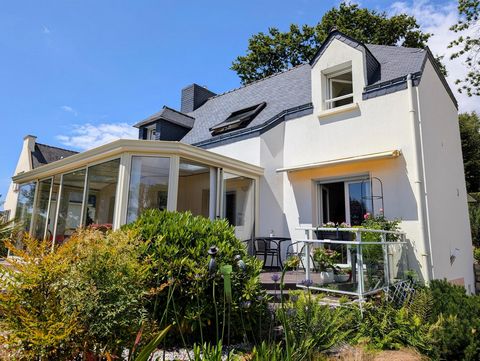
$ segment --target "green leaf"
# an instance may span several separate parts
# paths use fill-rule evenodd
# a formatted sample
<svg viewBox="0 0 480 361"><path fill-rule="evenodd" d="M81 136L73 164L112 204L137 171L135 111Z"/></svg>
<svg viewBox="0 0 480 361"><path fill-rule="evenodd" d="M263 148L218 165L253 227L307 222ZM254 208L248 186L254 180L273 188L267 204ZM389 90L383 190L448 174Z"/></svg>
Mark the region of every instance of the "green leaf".
<svg viewBox="0 0 480 361"><path fill-rule="evenodd" d="M156 349L157 347L164 338L168 333L172 325L169 325L164 329L153 339L144 347L140 353L135 359L134 361L148 361L148 360L151 355Z"/></svg>

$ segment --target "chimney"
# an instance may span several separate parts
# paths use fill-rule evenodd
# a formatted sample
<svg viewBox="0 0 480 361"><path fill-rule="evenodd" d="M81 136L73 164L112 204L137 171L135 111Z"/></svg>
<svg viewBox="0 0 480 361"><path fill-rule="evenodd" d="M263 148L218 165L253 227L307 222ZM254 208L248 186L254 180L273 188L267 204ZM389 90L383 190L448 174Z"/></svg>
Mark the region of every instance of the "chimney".
<svg viewBox="0 0 480 361"><path fill-rule="evenodd" d="M181 113L187 113L191 112L195 110L205 103L209 98L216 95L216 94L212 92L206 88L194 83L193 84L182 89L181 102Z"/></svg>
<svg viewBox="0 0 480 361"><path fill-rule="evenodd" d="M37 137L33 135L26 135L24 138L24 142L23 144L24 148L31 152L32 152L35 150L35 146Z"/></svg>

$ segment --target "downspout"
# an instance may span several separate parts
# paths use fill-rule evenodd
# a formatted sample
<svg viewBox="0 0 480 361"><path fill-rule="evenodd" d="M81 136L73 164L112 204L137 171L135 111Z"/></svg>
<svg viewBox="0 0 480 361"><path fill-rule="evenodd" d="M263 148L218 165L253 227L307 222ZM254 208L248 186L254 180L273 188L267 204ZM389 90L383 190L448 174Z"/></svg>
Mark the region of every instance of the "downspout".
<svg viewBox="0 0 480 361"><path fill-rule="evenodd" d="M413 133L413 146L415 153L414 162L415 160L415 175L414 179L417 203L417 210L420 229L420 237L424 252L421 256L421 263L422 267L426 272L426 283L433 279L433 266L431 258L431 247L429 233L426 224L428 220L427 205L428 207L424 179L424 154L421 119L416 110L414 105L416 100L413 87L412 75L408 73L407 82L409 109L409 115L411 122ZM417 108L419 108L418 100L417 102Z"/></svg>

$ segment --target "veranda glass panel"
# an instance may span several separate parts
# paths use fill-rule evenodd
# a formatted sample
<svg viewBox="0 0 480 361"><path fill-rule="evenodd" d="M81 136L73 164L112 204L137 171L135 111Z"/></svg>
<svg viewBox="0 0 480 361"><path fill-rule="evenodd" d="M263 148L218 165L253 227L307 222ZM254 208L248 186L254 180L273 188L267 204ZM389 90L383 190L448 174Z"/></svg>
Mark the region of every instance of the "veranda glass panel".
<svg viewBox="0 0 480 361"><path fill-rule="evenodd" d="M250 240L253 234L255 213L254 210L254 180L252 179L240 176L234 174L224 173L223 217L227 219L231 225L235 226L235 235L241 240Z"/></svg>
<svg viewBox="0 0 480 361"><path fill-rule="evenodd" d="M117 159L93 166L88 168L87 199L85 210L84 222L86 226L101 226L107 228L112 228L115 205L115 201L118 179L120 160Z"/></svg>
<svg viewBox="0 0 480 361"><path fill-rule="evenodd" d="M33 216L34 218L32 235L37 239L44 239L45 235L45 230L47 223L48 209L52 179L50 178L40 181L38 184L37 200L36 203Z"/></svg>
<svg viewBox="0 0 480 361"><path fill-rule="evenodd" d="M178 196L177 201L177 211L190 211L195 215L200 215L205 217L209 217L210 179L210 168L207 166L192 162L181 158L179 168Z"/></svg>
<svg viewBox="0 0 480 361"><path fill-rule="evenodd" d="M165 157L132 156L132 160L128 201L127 216L127 224L133 221L146 209L167 209L168 185L170 159Z"/></svg>
<svg viewBox="0 0 480 361"><path fill-rule="evenodd" d="M60 187L61 175L57 175L53 177L53 182L50 202L50 206L48 212L47 229L46 234L46 238L53 241L53 235L55 222L55 218L57 210L57 205L58 195Z"/></svg>
<svg viewBox="0 0 480 361"><path fill-rule="evenodd" d="M30 226L33 210L34 198L35 196L36 182L29 183L20 185L18 194L18 198L15 216L17 220L21 225L21 226L26 232L30 232Z"/></svg>
<svg viewBox="0 0 480 361"><path fill-rule="evenodd" d="M61 192L59 209L55 241L57 245L68 239L81 224L82 204L83 200L85 177L86 173L85 169L63 175L63 180Z"/></svg>

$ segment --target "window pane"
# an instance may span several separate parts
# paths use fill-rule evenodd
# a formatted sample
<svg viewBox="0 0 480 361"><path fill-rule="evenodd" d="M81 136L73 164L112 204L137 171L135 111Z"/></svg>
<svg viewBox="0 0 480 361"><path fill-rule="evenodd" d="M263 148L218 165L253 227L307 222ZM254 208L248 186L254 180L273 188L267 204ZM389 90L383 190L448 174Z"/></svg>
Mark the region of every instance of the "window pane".
<svg viewBox="0 0 480 361"><path fill-rule="evenodd" d="M364 215L368 212L372 213L372 206L370 186L370 181L364 181L362 182L357 182L348 184L350 212L350 224L353 226L360 225L364 219Z"/></svg>
<svg viewBox="0 0 480 361"><path fill-rule="evenodd" d="M81 224L81 216L84 188L86 170L84 169L63 175L63 182L62 186L59 211L57 223L56 238L56 244L59 244L70 237Z"/></svg>
<svg viewBox="0 0 480 361"><path fill-rule="evenodd" d="M166 209L167 205L169 170L170 162L170 158L154 157L149 157L133 156L132 158L130 182L128 203L127 216L127 223L134 221L144 210L153 208L160 209Z"/></svg>
<svg viewBox="0 0 480 361"><path fill-rule="evenodd" d="M226 218L230 224L235 226L235 235L241 240L251 239L253 235L254 223L254 180L249 178L243 177L228 173L224 173L223 218Z"/></svg>
<svg viewBox="0 0 480 361"><path fill-rule="evenodd" d="M53 187L51 196L50 205L48 213L47 230L46 238L52 241L53 237L54 227L55 223L55 219L57 208L57 203L61 177L60 175L56 175L53 179Z"/></svg>
<svg viewBox="0 0 480 361"><path fill-rule="evenodd" d="M202 165L186 160L181 159L179 167L179 176L177 206L177 211L190 211L195 215L200 215L209 218L210 190L210 169L208 166Z"/></svg>
<svg viewBox="0 0 480 361"><path fill-rule="evenodd" d="M17 220L21 223L22 228L27 232L31 231L30 230L30 225L32 216L35 193L36 182L29 183L20 185L19 189L17 205L15 216Z"/></svg>
<svg viewBox="0 0 480 361"><path fill-rule="evenodd" d="M87 199L84 221L86 226L94 225L98 226L102 225L108 228L112 227L115 206L115 199L117 187L120 161L119 158L111 161L90 167L88 168Z"/></svg>
<svg viewBox="0 0 480 361"><path fill-rule="evenodd" d="M38 185L38 191L37 200L34 212L33 236L38 239L43 239L44 237L45 229L47 221L47 216L50 194L52 178L40 181Z"/></svg>

